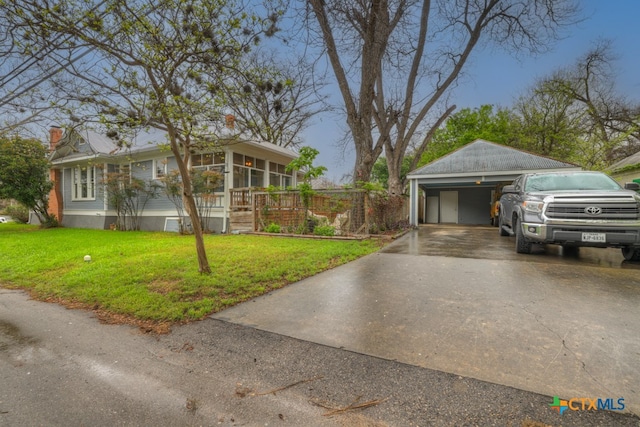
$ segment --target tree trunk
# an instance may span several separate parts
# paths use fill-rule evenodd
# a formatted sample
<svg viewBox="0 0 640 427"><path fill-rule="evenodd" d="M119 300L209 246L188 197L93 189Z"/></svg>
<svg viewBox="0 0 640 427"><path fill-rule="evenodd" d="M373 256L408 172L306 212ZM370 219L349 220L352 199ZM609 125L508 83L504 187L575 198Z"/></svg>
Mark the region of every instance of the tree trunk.
<svg viewBox="0 0 640 427"><path fill-rule="evenodd" d="M202 226L194 198L190 191L185 190L183 194L183 201L190 218L195 238L197 255L199 268L199 272L202 274L211 274L211 269L209 265L204 243Z"/></svg>
<svg viewBox="0 0 640 427"><path fill-rule="evenodd" d="M362 183L370 182L372 169L376 159L378 158L379 154L375 154L375 150L371 150L371 145L364 142L365 138L359 139L360 144L356 144L356 157L353 180L354 188L360 187ZM368 218L366 210L368 207L366 201L366 193L357 193L353 201L351 212L351 227L353 232L359 231L362 226L367 223ZM363 230L365 233L369 232L367 224L367 229Z"/></svg>
<svg viewBox="0 0 640 427"><path fill-rule="evenodd" d="M203 238L203 232L195 200L192 191L192 185L190 173L188 167L188 146L184 148L186 155L182 157L180 151L175 135L169 132L171 137L170 145L178 167L182 181L182 188L183 192L182 197L184 206L190 218L195 238L199 270L200 274L211 274L211 269L209 265Z"/></svg>
<svg viewBox="0 0 640 427"><path fill-rule="evenodd" d="M373 162L366 159L373 158L366 148L367 147L360 147L360 149L356 149L356 157L353 180L354 187L358 187L360 183L364 182L368 182L370 179L373 166Z"/></svg>
<svg viewBox="0 0 640 427"><path fill-rule="evenodd" d="M401 176L402 171L401 170L406 149L400 141L395 147L389 143L385 144L385 150L388 174L387 188L389 196L401 196L404 192L403 184ZM399 149L395 150L397 146Z"/></svg>
<svg viewBox="0 0 640 427"><path fill-rule="evenodd" d="M402 181L400 178L400 174L401 172L394 167L389 164L388 167L389 172L388 185L388 194L391 196L399 196L404 194L404 190Z"/></svg>

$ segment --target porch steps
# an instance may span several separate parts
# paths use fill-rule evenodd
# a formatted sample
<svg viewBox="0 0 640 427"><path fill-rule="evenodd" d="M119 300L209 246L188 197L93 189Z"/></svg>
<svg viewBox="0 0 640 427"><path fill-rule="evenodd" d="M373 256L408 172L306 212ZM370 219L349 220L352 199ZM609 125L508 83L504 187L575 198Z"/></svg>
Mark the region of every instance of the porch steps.
<svg viewBox="0 0 640 427"><path fill-rule="evenodd" d="M254 232L254 217L252 211L230 211L230 232Z"/></svg>

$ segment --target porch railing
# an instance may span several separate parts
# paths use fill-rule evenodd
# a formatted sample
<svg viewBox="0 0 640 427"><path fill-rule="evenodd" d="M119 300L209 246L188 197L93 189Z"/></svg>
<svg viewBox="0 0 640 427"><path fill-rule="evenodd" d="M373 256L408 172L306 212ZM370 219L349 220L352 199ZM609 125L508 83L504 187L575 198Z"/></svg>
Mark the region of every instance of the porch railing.
<svg viewBox="0 0 640 427"><path fill-rule="evenodd" d="M251 192L251 188L234 188L230 190L230 209L233 211L251 210L252 206Z"/></svg>

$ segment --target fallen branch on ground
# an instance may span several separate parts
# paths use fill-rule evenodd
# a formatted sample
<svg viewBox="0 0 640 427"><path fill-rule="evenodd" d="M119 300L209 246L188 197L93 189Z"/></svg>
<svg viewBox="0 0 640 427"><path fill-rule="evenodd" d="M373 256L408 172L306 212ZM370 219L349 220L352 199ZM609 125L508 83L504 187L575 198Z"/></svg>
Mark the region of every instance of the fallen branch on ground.
<svg viewBox="0 0 640 427"><path fill-rule="evenodd" d="M331 416L349 411L355 410L362 409L380 404L388 400L388 398L373 400L365 402L359 404L357 403L363 396L358 396L352 403L345 407L339 408L332 407L316 402L311 401L316 405L324 408L330 411L322 415L326 416Z"/></svg>
<svg viewBox="0 0 640 427"><path fill-rule="evenodd" d="M257 393L253 393L252 395L257 396L261 396L270 394L274 394L277 392L282 391L287 389L301 384L310 382L318 380L324 378L321 376L318 376L299 381L285 386L274 389L269 391Z"/></svg>

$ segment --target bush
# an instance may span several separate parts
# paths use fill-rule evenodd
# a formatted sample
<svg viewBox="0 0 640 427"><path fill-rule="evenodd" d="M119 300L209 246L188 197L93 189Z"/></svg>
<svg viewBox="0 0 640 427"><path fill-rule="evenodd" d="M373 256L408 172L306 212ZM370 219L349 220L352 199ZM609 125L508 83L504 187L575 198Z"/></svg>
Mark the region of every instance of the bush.
<svg viewBox="0 0 640 427"><path fill-rule="evenodd" d="M268 233L279 233L281 232L281 228L279 224L271 223L269 225L265 227L264 231Z"/></svg>
<svg viewBox="0 0 640 427"><path fill-rule="evenodd" d="M52 228L59 227L60 225L55 215L50 215L41 223L41 227L44 228Z"/></svg>
<svg viewBox="0 0 640 427"><path fill-rule="evenodd" d="M327 226L318 226L314 228L313 233L314 235L325 236L333 236L335 235L335 231L334 227L326 225Z"/></svg>
<svg viewBox="0 0 640 427"><path fill-rule="evenodd" d="M21 205L14 205L8 206L5 210L6 214L12 218L16 222L25 224L29 222L29 210L25 207Z"/></svg>
<svg viewBox="0 0 640 427"><path fill-rule="evenodd" d="M318 226L319 222L317 218L312 217L308 217L305 222L305 229L300 234L314 233L315 228Z"/></svg>
<svg viewBox="0 0 640 427"><path fill-rule="evenodd" d="M376 194L370 197L371 212L370 217L370 228L369 232L373 234L394 230L398 230L404 228L402 223L406 221L403 217L403 207L406 201L406 197L402 196L391 196L384 194Z"/></svg>

